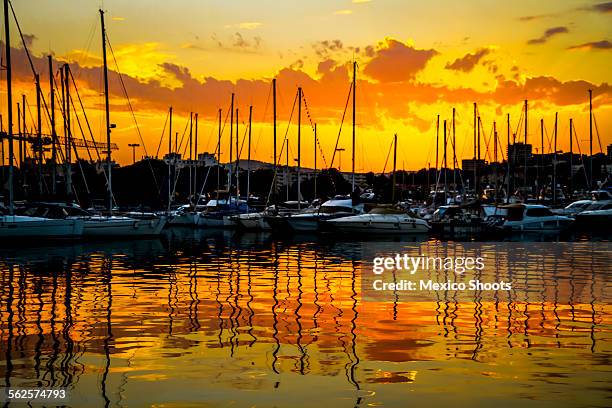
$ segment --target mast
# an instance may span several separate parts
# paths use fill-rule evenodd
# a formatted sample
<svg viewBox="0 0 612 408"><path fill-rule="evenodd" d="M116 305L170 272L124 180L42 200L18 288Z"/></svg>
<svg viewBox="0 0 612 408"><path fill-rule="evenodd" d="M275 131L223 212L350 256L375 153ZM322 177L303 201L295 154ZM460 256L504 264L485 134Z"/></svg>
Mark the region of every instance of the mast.
<svg viewBox="0 0 612 408"><path fill-rule="evenodd" d="M246 197L248 202L250 195L250 187L251 165L251 144L252 128L251 130L252 124L252 117L253 107L251 104L249 107L249 118L248 143L247 160L248 164L247 175L247 192Z"/></svg>
<svg viewBox="0 0 612 408"><path fill-rule="evenodd" d="M355 189L355 160L356 138L356 130L355 126L356 118L356 68L357 64L355 60L353 63L353 69L352 104L352 150L352 184L351 188L353 192Z"/></svg>
<svg viewBox="0 0 612 408"><path fill-rule="evenodd" d="M593 186L593 124L592 101L592 90L590 89L588 90L589 96L589 143L590 165L590 181L591 189Z"/></svg>
<svg viewBox="0 0 612 408"><path fill-rule="evenodd" d="M13 154L12 113L13 106L12 95L12 71L11 62L10 39L9 19L8 0L4 0L4 14L5 36L6 71L7 95L7 100L8 122L7 128L9 157L9 174L8 178L9 196L9 214L14 215L14 210L13 171Z"/></svg>
<svg viewBox="0 0 612 408"><path fill-rule="evenodd" d="M452 141L453 145L453 187L455 191L457 190L456 181L456 147L455 116L455 109L453 106L452 113L452 127L453 137Z"/></svg>
<svg viewBox="0 0 612 408"><path fill-rule="evenodd" d="M198 198L199 200L199 195L198 191L197 186L197 173L199 160L198 159L198 113L195 113L195 133L194 154L195 163L194 168L194 176L193 185L194 193L198 194Z"/></svg>
<svg viewBox="0 0 612 408"><path fill-rule="evenodd" d="M274 169L273 183L272 190L276 196L276 185L277 163L278 160L277 155L277 121L276 88L276 78L273 78L272 82L273 104L273 161Z"/></svg>
<svg viewBox="0 0 612 408"><path fill-rule="evenodd" d="M506 156L507 162L507 180L506 203L509 203L510 195L511 176L510 153L510 115L508 112L507 117L507 158Z"/></svg>
<svg viewBox="0 0 612 408"><path fill-rule="evenodd" d="M22 137L20 140L21 148L20 146L22 156L21 159L21 164L24 164L25 160L27 156L27 149L25 141L25 137L27 132L26 127L26 95L22 93L22 108L21 112L22 118Z"/></svg>
<svg viewBox="0 0 612 408"><path fill-rule="evenodd" d="M313 149L314 155L314 190L313 199L317 199L317 125L318 124L314 123L314 151Z"/></svg>
<svg viewBox="0 0 612 408"><path fill-rule="evenodd" d="M169 108L169 122L168 145L168 210L169 212L172 200L172 173L171 169L172 153L172 123L173 109L171 105Z"/></svg>
<svg viewBox="0 0 612 408"><path fill-rule="evenodd" d="M221 160L221 148L222 126L222 111L221 107L218 111L218 135L217 158L217 201L219 197L220 182Z"/></svg>
<svg viewBox="0 0 612 408"><path fill-rule="evenodd" d="M56 184L57 170L56 166L57 156L56 135L55 120L55 93L53 75L53 69L52 56L50 55L48 56L49 68L49 75L50 97L50 104L51 116L50 120L52 143L52 194L56 194Z"/></svg>
<svg viewBox="0 0 612 408"><path fill-rule="evenodd" d="M301 207L301 117L302 95L302 88L298 86L298 123L297 154L297 191L298 207L298 211Z"/></svg>
<svg viewBox="0 0 612 408"><path fill-rule="evenodd" d="M527 186L527 155L528 133L528 100L524 101L525 116L524 143L525 143L524 150L524 183L525 189ZM527 194L527 192L524 193Z"/></svg>
<svg viewBox="0 0 612 408"><path fill-rule="evenodd" d="M22 149L21 138L23 137L21 121L21 106L19 102L17 104L17 123L18 121L17 128L17 132L19 136L18 143L18 157L17 164L21 170L23 161L22 160Z"/></svg>
<svg viewBox="0 0 612 408"><path fill-rule="evenodd" d="M234 107L234 98L235 96L233 92L231 95L230 116L230 130L229 151L228 174L228 194L231 195L231 191L232 169L233 147L232 143L233 139Z"/></svg>
<svg viewBox="0 0 612 408"><path fill-rule="evenodd" d="M544 148L544 122L543 118L541 118L540 123L541 143L540 168L541 166L542 170L542 176L544 180L545 178L544 165L544 153L545 155ZM538 179L538 183L540 183L544 184L539 178ZM541 191L541 186L538 186L540 189Z"/></svg>
<svg viewBox="0 0 612 408"><path fill-rule="evenodd" d="M42 196L43 190L43 157L42 134L42 126L41 103L41 95L40 78L39 74L35 74L36 97L37 107L37 144L38 166L38 184L39 196Z"/></svg>
<svg viewBox="0 0 612 408"><path fill-rule="evenodd" d="M286 178L285 176L286 184L286 200L289 201L289 187L290 183L289 176L289 139L286 139L286 165L285 170Z"/></svg>
<svg viewBox="0 0 612 408"><path fill-rule="evenodd" d="M558 118L558 114L556 111L555 115L554 130L554 147L553 170L553 184L552 188L553 200L553 205L556 204L556 176L557 154L557 128Z"/></svg>
<svg viewBox="0 0 612 408"><path fill-rule="evenodd" d="M100 9L101 26L102 36L103 65L104 81L105 112L107 147L107 154L108 184L108 201L109 211L112 215L113 200L112 187L112 171L111 148L111 130L109 101L108 82L108 72L106 50L106 34L104 20L104 12Z"/></svg>
<svg viewBox="0 0 612 408"><path fill-rule="evenodd" d="M439 175L438 169L439 157L439 132L440 116L438 113L437 117L436 134L436 161L435 182L434 203L434 208L435 206L435 200L437 196L437 192Z"/></svg>
<svg viewBox="0 0 612 408"><path fill-rule="evenodd" d="M497 204L498 194L498 177L497 156L497 147L498 143L497 134L496 121L494 121L493 123L493 127L494 149L494 155L493 164L494 172L495 194L495 201Z"/></svg>
<svg viewBox="0 0 612 408"><path fill-rule="evenodd" d="M444 177L444 204L446 205L448 201L447 200L447 125L446 120L444 120L443 125L444 125L443 134L443 146L444 155L443 159L444 165L443 171Z"/></svg>
<svg viewBox="0 0 612 408"><path fill-rule="evenodd" d="M480 176L481 146L481 127L482 125L480 116L478 114L477 121L477 160L478 158L476 169L477 167L477 182L475 186L476 190L475 191L478 196L478 189L480 185Z"/></svg>
<svg viewBox="0 0 612 408"><path fill-rule="evenodd" d="M190 112L189 131L189 162L190 160L189 167L189 196L192 201L193 197L192 171L193 159L192 155L193 147L192 141L193 133L193 112Z"/></svg>
<svg viewBox="0 0 612 408"><path fill-rule="evenodd" d="M236 205L238 205L239 197L239 165L240 159L239 154L240 156L239 145L239 110L240 109L236 108L236 162L235 166L236 188Z"/></svg>
<svg viewBox="0 0 612 408"><path fill-rule="evenodd" d="M392 197L391 199L392 203L395 203L396 178L396 171L397 151L397 134L398 133L394 134L394 148L393 163L392 184Z"/></svg>
<svg viewBox="0 0 612 408"><path fill-rule="evenodd" d="M570 161L569 182L569 197L571 198L573 190L573 120L571 117L569 120L569 129L570 145L569 143L570 149Z"/></svg>
<svg viewBox="0 0 612 408"><path fill-rule="evenodd" d="M477 120L477 105L474 101L473 106L473 152L474 170L473 168L474 174L474 190L475 196L477 193L477 161L476 163L477 155L477 125L478 127Z"/></svg>
<svg viewBox="0 0 612 408"><path fill-rule="evenodd" d="M71 158L71 149L70 145L71 135L71 114L69 100L70 102L69 75L69 68L68 64L64 64L64 73L63 77L64 83L64 97L63 104L64 102L65 122L64 127L65 133L65 161L66 193L67 201L70 202L72 194L72 181Z"/></svg>

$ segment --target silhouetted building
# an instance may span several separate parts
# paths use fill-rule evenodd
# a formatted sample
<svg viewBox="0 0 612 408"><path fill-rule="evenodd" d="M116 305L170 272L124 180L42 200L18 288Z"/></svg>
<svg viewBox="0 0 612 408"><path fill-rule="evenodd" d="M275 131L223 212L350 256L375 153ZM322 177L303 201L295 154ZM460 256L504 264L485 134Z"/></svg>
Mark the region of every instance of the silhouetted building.
<svg viewBox="0 0 612 408"><path fill-rule="evenodd" d="M517 142L507 147L507 156L511 162L519 162L527 160L532 156L532 144L526 144Z"/></svg>
<svg viewBox="0 0 612 408"><path fill-rule="evenodd" d="M462 162L462 168L464 172L473 172L476 170L482 170L485 166L485 160L481 159L480 160L476 159L463 159Z"/></svg>
<svg viewBox="0 0 612 408"><path fill-rule="evenodd" d="M612 161L612 144L611 144L607 146L607 152L608 160L611 161Z"/></svg>

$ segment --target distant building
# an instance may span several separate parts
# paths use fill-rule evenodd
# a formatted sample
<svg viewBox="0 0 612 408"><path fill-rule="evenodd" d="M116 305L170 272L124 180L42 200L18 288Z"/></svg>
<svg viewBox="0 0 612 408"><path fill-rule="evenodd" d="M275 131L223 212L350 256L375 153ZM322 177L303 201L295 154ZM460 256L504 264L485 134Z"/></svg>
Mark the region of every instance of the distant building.
<svg viewBox="0 0 612 408"><path fill-rule="evenodd" d="M507 156L511 162L519 162L527 160L532 157L532 145L518 142L511 145L507 147Z"/></svg>
<svg viewBox="0 0 612 408"><path fill-rule="evenodd" d="M607 146L607 152L608 160L611 161L612 161L612 144L611 144Z"/></svg>
<svg viewBox="0 0 612 408"><path fill-rule="evenodd" d="M485 166L485 160L481 159L480 160L476 159L463 159L462 162L462 168L464 172L473 172L478 169L483 169Z"/></svg>
<svg viewBox="0 0 612 408"><path fill-rule="evenodd" d="M217 159L214 154L209 153L207 152L206 152L198 154L197 160L198 166L206 166L204 167L216 166L218 163Z"/></svg>

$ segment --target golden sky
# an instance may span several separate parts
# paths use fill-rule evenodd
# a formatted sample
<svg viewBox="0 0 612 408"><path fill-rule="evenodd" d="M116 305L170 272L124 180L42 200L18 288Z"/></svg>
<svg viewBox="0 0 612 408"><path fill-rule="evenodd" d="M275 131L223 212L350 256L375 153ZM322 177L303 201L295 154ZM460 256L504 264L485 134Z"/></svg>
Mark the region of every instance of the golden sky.
<svg viewBox="0 0 612 408"><path fill-rule="evenodd" d="M308 110L303 109L302 164L313 165L313 135L310 120L317 123L320 139L319 163L330 163L351 80L353 59L358 62L356 170L382 171L394 132L398 134L398 166L415 170L435 161L436 115L450 122L453 106L457 111L457 160L472 157L472 104L477 101L484 129L483 155L495 120L502 143L506 144L506 113L511 115L511 130L523 134L521 115L524 99L529 99L528 139L540 143L539 119L544 118L547 152L555 113L559 112L558 147L567 151L569 143L569 117L574 119L580 150L588 151L588 89L593 89L597 128L603 149L612 142L612 92L610 68L612 60L612 1L560 1L470 2L385 0L291 1L104 1L108 35L149 154L156 154L169 105L175 107L174 130L183 133L190 110L200 114L199 151L213 151L216 145L217 110L222 107L224 118L229 106L231 92L235 92L241 122L246 122L249 104L254 106L253 159L272 161L272 147L270 81L275 76L278 82L279 147L287 133L292 158L297 157L296 113L290 127L286 127L298 85L303 88ZM98 1L21 0L13 5L47 95L48 89L46 55L53 53L56 62L70 62L96 138L103 140L101 54ZM141 143L119 82L113 57L109 52L112 122L118 124L112 138L121 148L114 156L122 165L132 161L128 143ZM35 102L34 82L22 49L13 50L16 94L26 93L29 105ZM349 109L338 144L346 149L342 161L342 170L349 170L351 141ZM17 31L13 25L12 47L21 48ZM2 112L6 112L6 88L2 86ZM167 139L161 142L160 155L167 152ZM596 131L593 151L600 151ZM229 144L227 127L223 145ZM240 125L241 138L247 126ZM228 147L222 148L224 162Z"/></svg>

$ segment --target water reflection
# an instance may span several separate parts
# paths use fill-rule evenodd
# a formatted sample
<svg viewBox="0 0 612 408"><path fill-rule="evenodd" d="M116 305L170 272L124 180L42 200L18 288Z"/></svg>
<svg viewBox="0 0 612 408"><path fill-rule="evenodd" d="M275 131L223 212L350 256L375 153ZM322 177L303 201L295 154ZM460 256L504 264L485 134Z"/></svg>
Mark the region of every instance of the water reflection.
<svg viewBox="0 0 612 408"><path fill-rule="evenodd" d="M609 361L612 348L610 307L603 295L610 290L609 269L610 253L595 253L588 243L563 247L546 257L521 259L492 242L481 247L495 262L492 272L497 280L505 277L510 266L513 281L538 285L538 303L518 291L488 299L477 295L473 302L463 302L450 292L440 292L429 302L405 302L400 292L387 302L364 302L361 293L361 243L325 238L317 242L306 236L277 242L270 234L235 235L228 231L207 231L172 229L160 240L108 243L81 243L67 246L1 249L0 327L2 366L5 387L68 386L71 406L194 405L198 403L249 405L327 405L356 406L405 404L407 392L415 403L463 405L476 400L484 404L502 396L509 405L534 403L547 404L605 405L609 398ZM421 252L441 250L434 241L418 242ZM446 254L456 255L461 246L448 246ZM448 280L448 272L436 272L438 281Z"/></svg>

